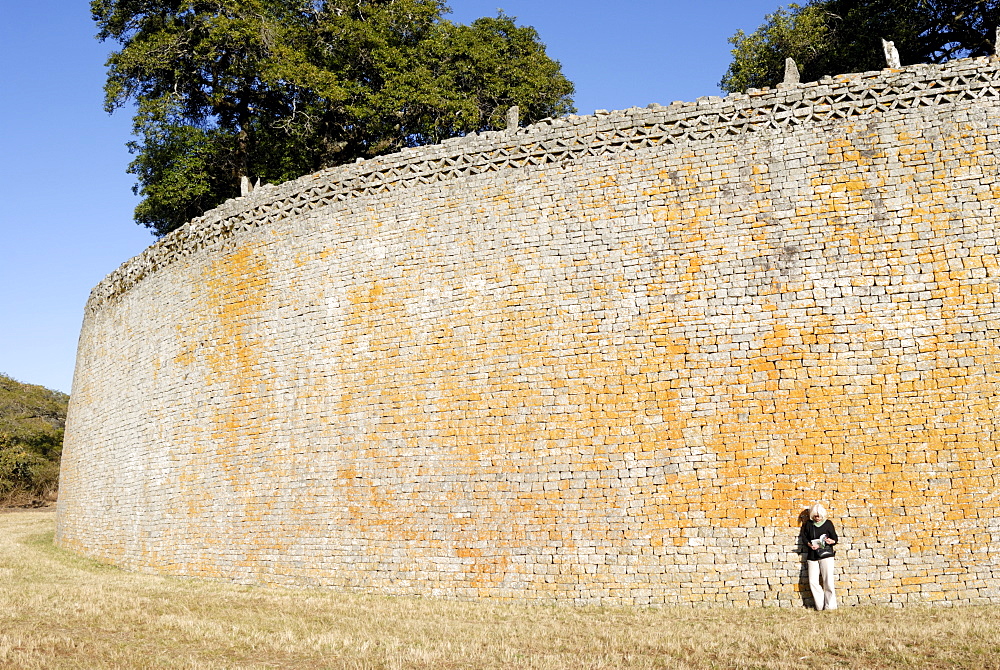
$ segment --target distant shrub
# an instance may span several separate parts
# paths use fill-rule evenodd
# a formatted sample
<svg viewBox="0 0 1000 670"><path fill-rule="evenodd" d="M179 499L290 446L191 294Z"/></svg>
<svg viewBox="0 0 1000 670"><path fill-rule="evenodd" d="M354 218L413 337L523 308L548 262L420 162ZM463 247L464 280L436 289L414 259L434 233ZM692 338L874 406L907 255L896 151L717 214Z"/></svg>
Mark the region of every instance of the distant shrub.
<svg viewBox="0 0 1000 670"><path fill-rule="evenodd" d="M11 448L0 448L0 502L15 503L22 500L27 496L33 499L46 499L54 493L58 486L59 464L36 454L25 451L15 446ZM0 445L4 440L4 436L0 436Z"/></svg>
<svg viewBox="0 0 1000 670"><path fill-rule="evenodd" d="M58 488L59 462L61 454L68 396L39 386L24 384L0 374L0 506L27 505L54 499Z"/></svg>

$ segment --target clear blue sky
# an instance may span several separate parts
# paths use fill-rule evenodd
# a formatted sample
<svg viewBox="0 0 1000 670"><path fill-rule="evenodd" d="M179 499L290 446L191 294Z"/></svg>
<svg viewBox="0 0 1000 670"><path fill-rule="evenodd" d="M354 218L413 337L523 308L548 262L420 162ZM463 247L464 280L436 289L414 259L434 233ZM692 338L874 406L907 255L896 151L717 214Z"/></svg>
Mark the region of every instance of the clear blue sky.
<svg viewBox="0 0 1000 670"><path fill-rule="evenodd" d="M110 117L102 109L103 64L112 45L96 42L87 0L31 0L6 2L0 32L0 250L0 371L22 381L69 392L84 304L93 285L155 240L146 229L132 223L132 177L124 172L130 158L123 144L130 139L130 112L127 108ZM580 114L719 94L717 84L729 63L728 37L740 28L751 31L781 3L774 0L451 0L452 20L463 23L502 10L538 30L551 56L561 62L565 74L577 85L576 102Z"/></svg>

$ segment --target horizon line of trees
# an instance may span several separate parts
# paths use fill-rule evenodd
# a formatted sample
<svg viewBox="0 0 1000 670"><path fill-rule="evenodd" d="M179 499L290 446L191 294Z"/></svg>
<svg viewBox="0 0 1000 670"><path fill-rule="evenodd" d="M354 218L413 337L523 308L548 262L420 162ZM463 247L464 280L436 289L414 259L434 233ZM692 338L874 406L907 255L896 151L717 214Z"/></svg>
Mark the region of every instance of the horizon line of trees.
<svg viewBox="0 0 1000 670"><path fill-rule="evenodd" d="M883 39L894 42L902 63L942 63L955 58L993 55L995 48L996 30L1000 23L1000 0L812 0L803 4L792 3L766 16L763 24L749 35L741 30L729 38L733 59L718 86L729 93L755 88L773 87L783 80L786 58L792 58L798 67L802 82L815 81L824 76L881 69L886 66L882 43Z"/></svg>
<svg viewBox="0 0 1000 670"><path fill-rule="evenodd" d="M64 429L69 396L38 386L19 382L0 372L0 506L20 506L42 502L51 502L57 490Z"/></svg>
<svg viewBox="0 0 1000 670"><path fill-rule="evenodd" d="M537 32L501 12L461 26L446 19L449 8L444 0L91 0L98 38L120 44L109 56L104 105L109 112L134 104L131 174L137 178L133 191L141 197L134 219L160 237L241 192L241 182L280 183L317 170L472 133L505 128L507 109L518 106L523 124L574 112L573 86L547 52ZM773 86L783 81L786 57L795 60L804 83L835 74L884 68L881 39L893 40L904 64L992 54L1000 18L1000 0L811 0L777 7L754 32L733 34L732 60L719 85L726 93Z"/></svg>

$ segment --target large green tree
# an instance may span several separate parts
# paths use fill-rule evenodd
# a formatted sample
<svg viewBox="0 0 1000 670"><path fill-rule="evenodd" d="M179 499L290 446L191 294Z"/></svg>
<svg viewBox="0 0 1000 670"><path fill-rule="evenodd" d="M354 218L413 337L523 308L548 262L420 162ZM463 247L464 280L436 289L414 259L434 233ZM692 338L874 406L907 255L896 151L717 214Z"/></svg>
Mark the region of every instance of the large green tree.
<svg viewBox="0 0 1000 670"><path fill-rule="evenodd" d="M444 19L448 9L442 0L93 0L91 7L100 40L116 40L122 47L109 56L105 106L110 112L132 101L135 105L134 130L137 139L128 145L135 157L128 170L137 176L136 192L143 198L135 210L136 221L161 236L239 192L241 177L277 183L317 169L474 132L504 127L506 109L517 104L525 122L572 112L572 85L547 53L535 30L501 14L462 26Z"/></svg>
<svg viewBox="0 0 1000 670"><path fill-rule="evenodd" d="M885 67L881 39L894 41L903 64L926 62L939 63L958 57L977 56L993 54L995 29L1000 23L1000 0L813 0L803 5L791 4L765 17L765 23L749 35L740 30L731 38L733 59L719 86L724 90L731 92L776 85L783 78L785 58L794 58L800 70L802 81L812 81L826 75L873 70Z"/></svg>

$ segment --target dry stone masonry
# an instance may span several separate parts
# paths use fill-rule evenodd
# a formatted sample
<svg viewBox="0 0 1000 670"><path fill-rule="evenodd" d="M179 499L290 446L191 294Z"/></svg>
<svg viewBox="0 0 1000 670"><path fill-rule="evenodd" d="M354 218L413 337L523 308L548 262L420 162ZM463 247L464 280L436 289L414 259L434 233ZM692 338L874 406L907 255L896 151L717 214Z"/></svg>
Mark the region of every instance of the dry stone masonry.
<svg viewBox="0 0 1000 670"><path fill-rule="evenodd" d="M1000 59L972 59L859 74L692 102L559 119L449 141L253 189L167 236L108 276L91 294L82 329L64 454L57 529L58 545L131 569L238 581L467 598L490 597L542 602L797 606L809 601L796 540L801 509L815 500L826 503L839 527L842 603L1000 603L1000 561L989 545L997 533L1000 304L998 254Z"/></svg>

